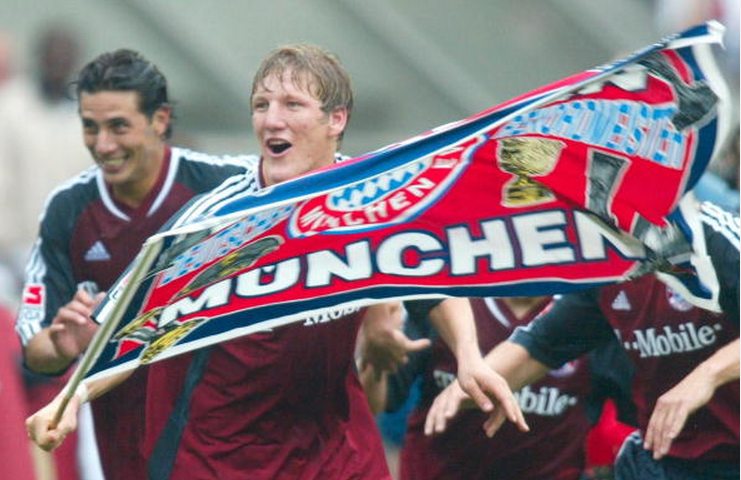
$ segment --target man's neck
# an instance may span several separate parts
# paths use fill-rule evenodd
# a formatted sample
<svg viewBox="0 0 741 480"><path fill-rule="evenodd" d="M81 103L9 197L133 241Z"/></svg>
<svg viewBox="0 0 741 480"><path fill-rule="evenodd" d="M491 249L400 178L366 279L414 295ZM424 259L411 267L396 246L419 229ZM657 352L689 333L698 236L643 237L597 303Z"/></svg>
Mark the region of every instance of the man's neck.
<svg viewBox="0 0 741 480"><path fill-rule="evenodd" d="M519 319L521 319L527 315L539 304L547 297L543 296L538 296L536 297L506 297L502 298L503 301L514 315Z"/></svg>

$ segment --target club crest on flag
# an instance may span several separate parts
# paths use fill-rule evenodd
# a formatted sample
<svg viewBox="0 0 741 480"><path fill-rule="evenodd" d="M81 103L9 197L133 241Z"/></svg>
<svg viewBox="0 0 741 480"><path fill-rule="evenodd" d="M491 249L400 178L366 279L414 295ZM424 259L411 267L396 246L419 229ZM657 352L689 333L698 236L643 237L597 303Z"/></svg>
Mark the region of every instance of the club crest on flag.
<svg viewBox="0 0 741 480"><path fill-rule="evenodd" d="M299 205L291 218L289 231L292 237L303 237L329 231L336 232L356 232L403 222L423 212L428 206L432 205L465 168L468 163L468 155L462 152L462 147L451 151L424 158L371 178L311 199Z"/></svg>

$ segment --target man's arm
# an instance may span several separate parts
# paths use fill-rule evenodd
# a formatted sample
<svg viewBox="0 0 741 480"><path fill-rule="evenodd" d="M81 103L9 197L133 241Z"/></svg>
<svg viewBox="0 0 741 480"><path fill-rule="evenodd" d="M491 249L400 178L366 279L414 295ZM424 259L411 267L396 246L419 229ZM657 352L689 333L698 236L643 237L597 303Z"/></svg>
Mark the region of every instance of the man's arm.
<svg viewBox="0 0 741 480"><path fill-rule="evenodd" d="M508 341L501 343L487 354L485 361L487 365L497 372L506 383L509 389L513 391L536 381L544 376L551 369L533 358L524 346ZM456 380L436 397L428 413L425 425L425 435L438 434L444 432L448 423L462 409L475 407L474 403ZM492 437L506 418L501 409L497 408L492 410L484 426L487 436Z"/></svg>
<svg viewBox="0 0 741 480"><path fill-rule="evenodd" d="M70 363L68 359L61 358L56 348L52 331L48 330L61 308L72 301L77 288L69 255L69 226L67 222L74 205L61 191L48 199L46 212L40 224L39 235L27 262L25 283L20 307L16 321L16 330L24 347L24 359L30 369L40 373L55 374L64 371Z"/></svg>
<svg viewBox="0 0 741 480"><path fill-rule="evenodd" d="M739 317L739 271L740 265L739 256L739 233L741 229L741 221L738 216L726 212L710 203L706 202L701 205L700 210L706 249L718 278L720 289L719 301L722 309L729 318L738 321Z"/></svg>
<svg viewBox="0 0 741 480"><path fill-rule="evenodd" d="M579 357L602 342L614 338L614 334L599 310L597 303L597 291L586 291L564 296L555 302L553 306L526 327L516 329L510 339L494 348L486 357L486 362L500 377L505 383L505 388L516 390L540 378L551 369L559 368L563 363ZM460 409L471 405L457 382L454 382L438 396L428 414L425 430L428 435L444 431L449 420L455 416ZM505 418L499 408L492 409L488 418L484 425L487 435L492 436L501 425Z"/></svg>
<svg viewBox="0 0 741 480"><path fill-rule="evenodd" d="M130 370L113 376L90 382L82 382L65 409L59 422L55 427L51 426L66 392L63 390L48 404L29 417L26 421L26 427L29 438L41 448L48 451L54 450L63 442L67 435L77 428L77 416L80 407L87 402L103 395L130 377L134 370Z"/></svg>
<svg viewBox="0 0 741 480"><path fill-rule="evenodd" d="M698 409L709 402L718 388L731 381L739 379L739 366L741 362L740 347L740 340L736 339L720 349L699 365L675 386L659 398L652 413L645 435L644 445L646 449L653 450L655 460L663 457L669 450L673 441L682 430L688 417Z"/></svg>
<svg viewBox="0 0 741 480"><path fill-rule="evenodd" d="M516 424L521 431L529 430L518 404L505 379L486 365L479 349L474 317L468 299L460 298L448 298L430 311L430 319L441 336L455 354L458 364L458 381L460 386L474 401L482 411L494 414L502 423L505 418Z"/></svg>

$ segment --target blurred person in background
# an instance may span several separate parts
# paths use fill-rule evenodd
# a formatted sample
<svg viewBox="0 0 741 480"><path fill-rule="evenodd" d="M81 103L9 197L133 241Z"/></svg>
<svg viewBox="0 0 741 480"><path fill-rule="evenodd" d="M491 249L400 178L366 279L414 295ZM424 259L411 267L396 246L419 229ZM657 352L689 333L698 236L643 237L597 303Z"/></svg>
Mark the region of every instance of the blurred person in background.
<svg viewBox="0 0 741 480"><path fill-rule="evenodd" d="M708 170L704 173L695 186L694 191L698 199L711 202L730 212L738 214L740 209L739 184L739 128L738 123L733 129L727 146L723 155L719 156L717 160L710 165Z"/></svg>
<svg viewBox="0 0 741 480"><path fill-rule="evenodd" d="M20 347L13 334L13 328L14 320L12 312L12 304L8 299L14 293L13 282L7 268L0 261L0 402L3 406L0 410L0 463L3 478L11 478L15 480L38 480L30 451L31 445L25 441L24 432L24 418L28 412L21 374L18 367L20 362L21 355Z"/></svg>
<svg viewBox="0 0 741 480"><path fill-rule="evenodd" d="M22 265L38 231L38 219L47 196L60 183L88 166L87 154L81 141L77 108L69 93L69 85L78 66L80 45L76 35L63 25L50 25L39 34L33 50L31 75L22 72L19 65L24 63L16 54L12 39L8 37L0 38L0 69L5 80L0 85L0 226L0 256L21 272Z"/></svg>
<svg viewBox="0 0 741 480"><path fill-rule="evenodd" d="M29 249L37 228L37 220L42 208L43 200L57 183L70 176L85 165L85 154L79 140L79 128L75 104L68 95L67 87L76 66L79 46L75 36L62 26L52 26L38 34L31 63L35 66L31 76L22 72L20 64L28 63L17 57L12 37L0 34L0 193L0 260L7 265L11 283L7 292L13 299L8 305L17 306L21 289L22 263ZM50 455L38 449L34 449L34 460L40 472L48 472L48 478L59 480L78 480L77 442L74 436L66 447ZM27 414L47 403L64 384L65 378L52 378L36 375L22 367L22 362L17 362L16 367L22 376Z"/></svg>

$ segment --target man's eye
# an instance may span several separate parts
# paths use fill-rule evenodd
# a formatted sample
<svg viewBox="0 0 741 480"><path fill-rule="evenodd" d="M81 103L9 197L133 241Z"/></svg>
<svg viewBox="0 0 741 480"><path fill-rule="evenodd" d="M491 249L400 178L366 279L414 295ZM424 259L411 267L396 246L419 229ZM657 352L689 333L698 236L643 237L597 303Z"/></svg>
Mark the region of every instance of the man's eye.
<svg viewBox="0 0 741 480"><path fill-rule="evenodd" d="M113 122L109 125L112 132L119 134L124 133L128 130L129 126L130 125L126 122Z"/></svg>
<svg viewBox="0 0 741 480"><path fill-rule="evenodd" d="M296 101L289 101L288 100L287 105L289 108L297 108L301 106L302 105L300 102Z"/></svg>
<svg viewBox="0 0 741 480"><path fill-rule="evenodd" d="M255 111L262 111L266 109L267 109L268 104L265 102L258 102L253 104L252 109Z"/></svg>

